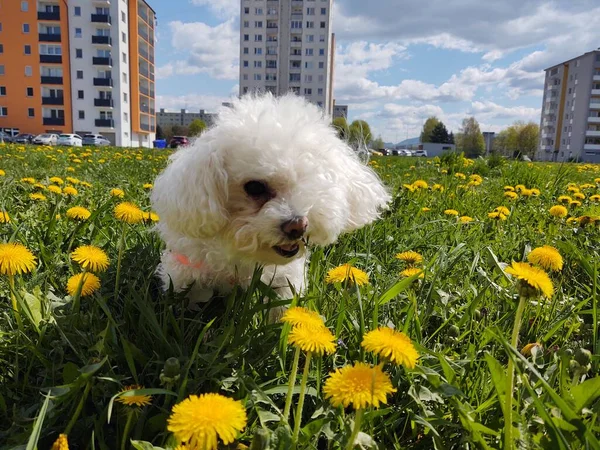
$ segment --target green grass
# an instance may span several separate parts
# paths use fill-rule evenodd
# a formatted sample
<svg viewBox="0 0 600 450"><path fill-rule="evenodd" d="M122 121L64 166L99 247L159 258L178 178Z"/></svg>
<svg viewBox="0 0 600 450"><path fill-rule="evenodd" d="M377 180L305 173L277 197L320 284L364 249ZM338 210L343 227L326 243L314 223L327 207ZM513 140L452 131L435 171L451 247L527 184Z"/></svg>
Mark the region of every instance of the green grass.
<svg viewBox="0 0 600 450"><path fill-rule="evenodd" d="M379 326L391 326L409 335L422 355L414 371L386 364L385 368L397 390L380 409L365 411L361 439L371 438L382 449L526 448L531 449L600 448L600 404L598 294L600 263L600 221L582 226L578 222L552 218L547 211L567 189L567 183L593 183L580 207L569 207L570 217L600 216L600 205L588 199L600 191L600 166L487 161L479 160L467 167L459 157L440 162L413 158L382 157L371 163L395 195L391 207L377 223L341 238L335 246L313 249L308 275L310 285L305 295L292 301L320 312L339 341L336 354L314 359L309 374L307 395L301 420L298 448L345 449L355 412L331 407L321 392L330 371L354 361L377 362L360 348L362 334ZM111 188L123 188L127 200L150 212L146 188L167 162L165 150L38 148L0 145L0 206L13 220L0 226L0 242L17 241L29 248L38 259L35 271L15 278L23 325L19 328L11 307L8 278L0 275L0 448L49 449L59 433L67 431L71 448L109 450L129 447L128 438L153 444L136 443L136 448L175 448L165 424L173 405L193 393L216 392L243 401L249 419L237 442L255 448L290 449L289 428L281 422L294 350L286 345L287 328L268 322L269 307L292 302L277 300L257 275L250 288L202 305L201 312L188 311L183 296L161 291L153 274L163 245L150 224L128 225L118 293L115 298L116 263L122 226L111 214L119 200L108 195ZM563 271L551 274L556 294L547 300L526 303L517 349L509 344L519 297L513 282L503 271L504 263L524 261L529 250L544 244L558 248L565 261ZM68 258L71 250L86 243L103 247L112 261L108 271L100 275L102 286L96 294L82 299L79 314L74 314L65 281L80 269ZM75 177L91 186L75 185L79 193L74 199L44 191L46 202L32 201L28 195L38 189L20 179L28 176L47 186L51 176ZM325 284L326 271L346 262L368 272L371 284L360 288ZM405 267L393 255L404 250L416 250L424 256L425 279L405 283L399 273ZM507 363L511 357L516 367L513 416L513 443L504 443ZM150 405L135 411L113 400L125 385L140 384L153 396ZM538 188L542 195L510 201L503 196L504 185ZM76 204L92 211L90 219L80 224L66 218L65 211ZM403 186L419 179L444 186L443 192L428 189L412 192ZM487 214L503 204L512 211L506 221L493 222ZM523 345L539 341L544 350L526 357L519 353ZM452 208L476 220L464 225L442 211ZM472 173L483 176L482 185L463 188ZM270 306L263 303L265 295L274 298ZM458 179L456 172L465 173L467 180Z"/></svg>

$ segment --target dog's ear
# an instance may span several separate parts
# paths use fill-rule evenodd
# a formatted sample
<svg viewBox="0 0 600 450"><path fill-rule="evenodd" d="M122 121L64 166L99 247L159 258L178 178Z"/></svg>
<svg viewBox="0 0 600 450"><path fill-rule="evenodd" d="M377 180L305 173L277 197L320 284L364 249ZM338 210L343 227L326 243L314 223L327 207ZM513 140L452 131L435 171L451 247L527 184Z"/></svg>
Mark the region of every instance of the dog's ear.
<svg viewBox="0 0 600 450"><path fill-rule="evenodd" d="M213 236L221 230L226 223L228 217L225 207L228 193L227 182L227 174L224 167L222 156L217 148L211 148L211 144L200 139L190 146L179 150L171 156L170 163L155 181L152 196L153 207L160 217L160 227L166 227L184 235L188 237L205 238Z"/></svg>
<svg viewBox="0 0 600 450"><path fill-rule="evenodd" d="M348 208L347 221L342 232L349 232L362 227L372 222L378 218L383 208L386 208L391 199L390 195L380 179L373 170L361 162L353 151L348 147L344 145L346 147L343 152L343 156L337 161L337 171L343 175L340 180L345 184L346 197Z"/></svg>

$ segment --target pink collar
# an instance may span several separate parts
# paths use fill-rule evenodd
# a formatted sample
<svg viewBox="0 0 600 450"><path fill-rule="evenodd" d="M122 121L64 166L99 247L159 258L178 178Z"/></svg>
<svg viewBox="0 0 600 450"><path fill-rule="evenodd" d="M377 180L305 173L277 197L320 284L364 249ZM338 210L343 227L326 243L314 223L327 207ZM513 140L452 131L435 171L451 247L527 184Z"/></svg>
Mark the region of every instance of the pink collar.
<svg viewBox="0 0 600 450"><path fill-rule="evenodd" d="M176 260L181 264L185 266L190 267L197 269L201 269L205 267L205 265L202 261L194 263L190 261L190 259L186 256L184 254L178 253L173 252L173 255Z"/></svg>

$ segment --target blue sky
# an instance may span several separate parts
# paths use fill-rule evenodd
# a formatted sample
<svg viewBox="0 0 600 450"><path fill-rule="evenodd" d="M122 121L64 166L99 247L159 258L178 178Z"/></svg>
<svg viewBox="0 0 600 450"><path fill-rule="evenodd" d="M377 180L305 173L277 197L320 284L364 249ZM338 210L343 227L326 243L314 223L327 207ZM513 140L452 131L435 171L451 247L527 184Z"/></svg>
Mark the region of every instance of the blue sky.
<svg viewBox="0 0 600 450"><path fill-rule="evenodd" d="M360 118L369 121L376 135L393 142L418 135L422 123L428 116L436 115L457 132L463 118L472 115L480 122L482 131L497 131L517 120L539 122L543 83L543 69L598 47L600 43L600 30L590 18L600 16L600 3L596 0L463 0L458 1L438 0L421 1L403 0L335 0L333 14L333 29L337 36L334 94L337 103L349 105L350 119ZM239 0L150 0L158 18L156 57L157 89L157 106L172 110L180 109L216 111L219 104L238 92Z"/></svg>

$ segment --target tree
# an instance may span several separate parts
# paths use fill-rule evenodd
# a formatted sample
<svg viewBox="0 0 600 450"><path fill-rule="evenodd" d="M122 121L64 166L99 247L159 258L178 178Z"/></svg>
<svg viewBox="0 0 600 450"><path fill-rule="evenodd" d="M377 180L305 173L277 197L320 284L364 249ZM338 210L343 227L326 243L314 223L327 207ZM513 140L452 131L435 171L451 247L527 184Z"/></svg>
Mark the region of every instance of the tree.
<svg viewBox="0 0 600 450"><path fill-rule="evenodd" d="M378 136L377 138L373 140L370 147L376 150L384 149L385 148L385 144L381 136Z"/></svg>
<svg viewBox="0 0 600 450"><path fill-rule="evenodd" d="M440 122L438 118L434 116L428 118L425 122L421 133L420 138L421 143L427 143L432 142L431 137L433 131L436 126Z"/></svg>
<svg viewBox="0 0 600 450"><path fill-rule="evenodd" d="M518 136L518 149L522 155L526 155L533 159L537 150L538 146L539 138L539 127L536 123L530 122L525 124L519 129Z"/></svg>
<svg viewBox="0 0 600 450"><path fill-rule="evenodd" d="M349 129L349 141L353 146L357 147L369 144L372 138L370 127L366 121L362 120L355 120L350 124Z"/></svg>
<svg viewBox="0 0 600 450"><path fill-rule="evenodd" d="M450 137L447 129L445 125L441 121L436 124L431 133L429 142L433 143L446 144L450 143Z"/></svg>
<svg viewBox="0 0 600 450"><path fill-rule="evenodd" d="M164 132L161 126L159 125L157 125L156 128L156 138L157 140L164 139Z"/></svg>
<svg viewBox="0 0 600 450"><path fill-rule="evenodd" d="M511 157L518 157L522 155L526 155L532 158L535 156L539 140L539 126L533 122L525 123L518 120L504 130L500 132L495 136L493 146L493 151Z"/></svg>
<svg viewBox="0 0 600 450"><path fill-rule="evenodd" d="M173 125L171 129L171 137L174 136L187 136L189 131L188 128L180 125Z"/></svg>
<svg viewBox="0 0 600 450"><path fill-rule="evenodd" d="M450 144L455 144L455 138L453 132L450 132L448 142Z"/></svg>
<svg viewBox="0 0 600 450"><path fill-rule="evenodd" d="M461 149L467 157L476 157L484 153L485 149L485 142L478 123L474 117L472 117L463 119L461 130Z"/></svg>
<svg viewBox="0 0 600 450"><path fill-rule="evenodd" d="M338 134L338 137L343 140L347 140L349 136L349 131L347 122L345 117L338 117L333 119L332 125L336 130Z"/></svg>
<svg viewBox="0 0 600 450"><path fill-rule="evenodd" d="M190 137L197 136L201 135L204 131L206 128L206 123L203 121L199 119L195 119L190 123L188 132Z"/></svg>

